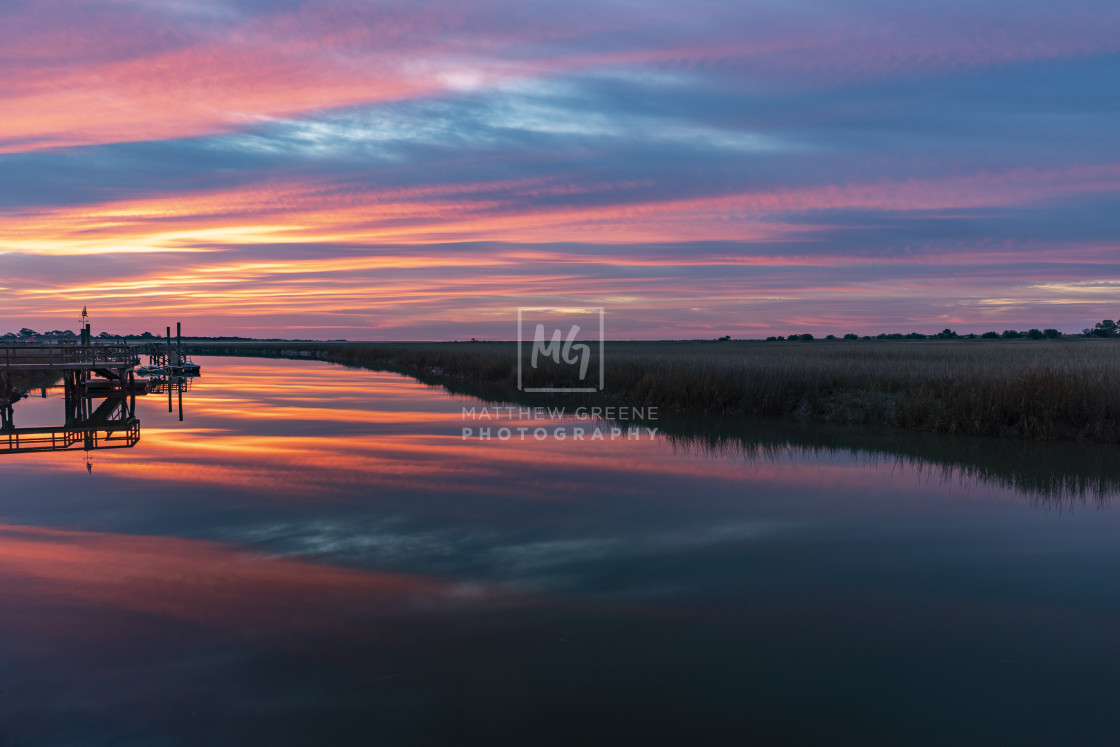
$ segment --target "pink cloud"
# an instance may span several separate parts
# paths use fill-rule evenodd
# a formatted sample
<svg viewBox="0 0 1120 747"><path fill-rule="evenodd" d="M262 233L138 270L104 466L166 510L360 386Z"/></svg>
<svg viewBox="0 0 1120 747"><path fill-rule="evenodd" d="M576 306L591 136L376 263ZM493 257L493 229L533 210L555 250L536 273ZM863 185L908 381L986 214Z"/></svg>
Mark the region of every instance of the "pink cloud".
<svg viewBox="0 0 1120 747"><path fill-rule="evenodd" d="M249 18L217 3L211 17L176 17L170 11L103 5L93 12L87 4L55 1L47 5L13 6L0 14L0 97L6 113L0 126L0 153L82 144L174 138L235 130L268 118L297 116L310 110L430 96L517 78L532 78L605 67L656 65L687 67L729 64L817 87L833 81L902 74L916 70L999 64L1116 51L1120 46L1115 13L1103 19L1045 9L1029 14L916 11L894 6L868 13L793 15L781 11L728 7L709 7L710 15L684 13L676 6L651 6L640 15L604 4L553 8L545 15L518 4L451 2L370 6L349 2L315 3Z"/></svg>

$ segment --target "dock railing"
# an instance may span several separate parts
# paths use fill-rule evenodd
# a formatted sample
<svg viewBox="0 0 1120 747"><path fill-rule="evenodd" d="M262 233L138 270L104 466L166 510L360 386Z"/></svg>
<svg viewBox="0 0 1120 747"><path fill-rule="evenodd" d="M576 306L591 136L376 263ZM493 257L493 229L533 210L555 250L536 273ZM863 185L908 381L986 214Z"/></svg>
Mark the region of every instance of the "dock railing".
<svg viewBox="0 0 1120 747"><path fill-rule="evenodd" d="M140 361L133 346L121 343L103 343L84 346L74 343L47 344L35 343L7 343L0 343L0 370L39 370L108 367L117 368L135 365Z"/></svg>
<svg viewBox="0 0 1120 747"><path fill-rule="evenodd" d="M0 429L0 454L11 453L26 453L68 450L75 445L79 445L88 450L97 450L117 448L130 448L140 441L140 430L139 421L133 419L125 422L95 426L70 426Z"/></svg>

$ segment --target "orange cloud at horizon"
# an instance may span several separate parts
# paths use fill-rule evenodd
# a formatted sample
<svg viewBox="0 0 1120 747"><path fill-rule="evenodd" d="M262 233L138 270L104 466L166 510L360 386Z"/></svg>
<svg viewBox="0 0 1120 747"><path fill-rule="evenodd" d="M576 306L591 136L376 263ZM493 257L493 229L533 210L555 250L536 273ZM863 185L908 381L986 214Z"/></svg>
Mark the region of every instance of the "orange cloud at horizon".
<svg viewBox="0 0 1120 747"><path fill-rule="evenodd" d="M318 180L277 182L255 186L180 193L78 206L26 209L9 217L0 234L0 242L10 251L32 254L78 255L129 252L213 252L223 246L257 243L298 243L427 244L444 241L496 241L531 243L586 241L600 244L689 241L744 241L780 240L811 229L782 221L783 214L842 209L929 211L1003 206L1120 188L1120 163L1052 169L1023 168L1002 172L982 172L946 177L751 190L705 197L685 197L573 206L532 204L533 198L603 193L612 185L577 186L545 178L403 188L369 188Z"/></svg>
<svg viewBox="0 0 1120 747"><path fill-rule="evenodd" d="M868 292L863 280L772 285L747 291L735 276L710 278L702 288L683 289L672 277L685 268L819 269L882 265L884 259L852 253L750 253L752 243L811 239L818 226L786 223L787 214L842 209L938 211L1019 204L1120 187L1120 165L984 172L961 176L789 188L619 204L534 204L529 198L595 194L602 185L581 188L544 178L402 188L344 188L322 179L180 193L86 205L23 210L0 228L0 244L12 253L48 257L125 255L138 257L127 276L91 274L77 283L37 276L3 292L9 313L18 316L67 315L71 307L93 304L102 319L142 318L154 315L253 317L281 307L288 316L329 315L360 308L365 316L408 308L413 320L437 320L457 305L479 319L508 313L522 299L563 295L576 287L588 301L631 309L734 304L779 297L844 298ZM556 247L558 242L630 246L648 242L732 241L741 248L647 254L633 251L586 253ZM891 257L892 265L967 265L998 261L1006 249L995 247ZM922 283L896 284L893 293L934 298L943 290ZM245 258L240 249L264 243L274 247L271 258ZM327 255L298 256L308 245L342 247ZM1108 262L1105 246L1095 254L1084 248L1085 261ZM978 306L993 296L980 280ZM466 241L506 242L473 249ZM1041 303L1053 295L1044 289L1035 293ZM610 271L612 277L589 277L589 273ZM880 298L892 292L879 286Z"/></svg>

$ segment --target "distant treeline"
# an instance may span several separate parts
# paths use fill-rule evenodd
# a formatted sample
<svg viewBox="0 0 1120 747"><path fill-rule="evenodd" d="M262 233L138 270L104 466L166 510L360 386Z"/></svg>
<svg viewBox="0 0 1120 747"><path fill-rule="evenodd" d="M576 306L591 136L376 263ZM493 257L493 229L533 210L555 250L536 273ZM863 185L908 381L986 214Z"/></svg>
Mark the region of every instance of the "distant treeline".
<svg viewBox="0 0 1120 747"><path fill-rule="evenodd" d="M833 334L826 335L825 340L856 340L951 339L1058 339L1064 337L1094 337L1111 338L1120 337L1120 325L1115 321L1106 319L1092 327L1083 329L1081 335L1067 335L1054 328L1040 329L1034 328L1023 331L1008 329L1001 332L989 331L979 334L959 334L955 331L947 328L938 333L928 335L919 332L901 333L881 333L875 336L848 333L839 338ZM812 341L816 339L812 334L804 333L785 336L768 336L765 341ZM720 340L731 340L730 336L725 336Z"/></svg>
<svg viewBox="0 0 1120 747"><path fill-rule="evenodd" d="M889 340L964 339L1057 339L1066 336L1058 330L1050 328L1043 330L1033 328L1026 331L1006 330L1002 332L990 331L979 334L959 334L949 328L935 334L925 334L917 332L904 333L881 333L875 336L866 335L846 334L841 338L831 334L822 339L829 340ZM786 336L768 336L765 341L812 341L816 338L811 334L805 333ZM1084 334L1089 335L1093 330L1086 330Z"/></svg>
<svg viewBox="0 0 1120 747"><path fill-rule="evenodd" d="M989 331L979 334L974 333L962 334L947 328L938 333L926 334L918 332L900 333L881 333L874 336L849 333L841 337L831 334L825 336L823 340L913 340L936 339L944 340L973 339L1057 339L1065 337L1090 337L1113 338L1120 337L1120 324L1116 321L1106 319L1089 328L1084 328L1080 334L1065 334L1054 328L1040 329L1034 328L1023 331L1008 329L1001 332ZM0 339L29 339L33 338L56 339L77 339L79 334L68 330L55 330L41 333L28 328L21 328L18 333L11 332L0 335ZM247 338L235 336L191 336L183 339L202 341L217 341L314 342L310 340L292 340L280 338ZM101 339L156 340L165 338L147 331L140 334L129 334L121 335L103 331L95 336ZM786 336L768 336L765 341L813 341L817 338L808 333L797 333ZM731 341L731 335L716 338L720 341ZM330 342L343 342L346 340L333 340Z"/></svg>

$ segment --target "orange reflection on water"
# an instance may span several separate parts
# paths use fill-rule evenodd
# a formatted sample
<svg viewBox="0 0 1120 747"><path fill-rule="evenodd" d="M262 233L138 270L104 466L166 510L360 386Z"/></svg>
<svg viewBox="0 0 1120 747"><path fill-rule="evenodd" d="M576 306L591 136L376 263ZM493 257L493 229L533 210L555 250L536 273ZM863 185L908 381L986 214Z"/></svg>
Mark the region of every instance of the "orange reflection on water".
<svg viewBox="0 0 1120 747"><path fill-rule="evenodd" d="M629 439L625 424L571 418L545 420L474 419L463 413L483 407L481 402L455 397L397 374L344 368L317 361L200 358L205 374L184 395L184 424L164 411L161 394L140 399L141 441L137 448L95 455L95 477L143 484L153 501L182 499L204 503L228 500L230 490L254 504L308 500L391 503L415 495L504 497L520 503L593 501L608 485L611 496L658 496L669 479L679 485L710 485L713 495L725 489L773 494L789 490L826 496L836 492L887 496L908 491L915 481L953 484L953 475L935 475L889 459L869 470L866 457L805 451L794 447L766 452L706 451L666 437L655 422L639 427L639 438ZM82 467L73 454L35 457L39 466L70 473ZM478 437L483 428L489 428L489 438ZM584 429L584 438L575 438L575 429Z"/></svg>
<svg viewBox="0 0 1120 747"><path fill-rule="evenodd" d="M266 500L302 499L329 496L333 493L346 494L357 484L380 488L401 488L420 491L490 491L480 481L498 476L493 467L453 458L440 450L403 436L378 437L370 436L346 440L334 437L207 436L204 441L194 442L177 437L161 441L156 433L143 453L121 454L99 461L99 473L160 483L245 489ZM198 500L207 500L207 495L199 494Z"/></svg>

